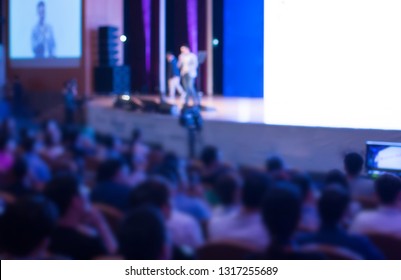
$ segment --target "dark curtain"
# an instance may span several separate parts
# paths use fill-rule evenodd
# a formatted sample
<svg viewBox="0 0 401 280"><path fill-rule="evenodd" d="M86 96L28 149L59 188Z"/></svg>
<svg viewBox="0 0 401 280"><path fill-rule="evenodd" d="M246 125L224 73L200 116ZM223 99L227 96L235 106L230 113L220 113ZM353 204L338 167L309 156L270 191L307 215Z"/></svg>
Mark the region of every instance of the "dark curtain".
<svg viewBox="0 0 401 280"><path fill-rule="evenodd" d="M158 87L159 79L158 75L159 71L159 0L151 0L151 22L150 26L151 38L150 70L148 74L146 70L146 50L145 29L143 11L142 0L125 0L125 32L128 39L125 45L125 64L131 66L131 81L133 90L145 93L153 93L158 91Z"/></svg>

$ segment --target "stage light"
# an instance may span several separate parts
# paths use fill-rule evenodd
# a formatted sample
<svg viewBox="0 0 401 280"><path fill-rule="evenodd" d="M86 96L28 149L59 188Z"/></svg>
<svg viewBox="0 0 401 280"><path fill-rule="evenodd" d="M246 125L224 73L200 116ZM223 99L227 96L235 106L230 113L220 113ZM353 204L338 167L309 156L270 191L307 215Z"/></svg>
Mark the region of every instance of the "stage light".
<svg viewBox="0 0 401 280"><path fill-rule="evenodd" d="M125 101L129 101L131 99L130 95L123 95L122 94L121 99Z"/></svg>
<svg viewBox="0 0 401 280"><path fill-rule="evenodd" d="M120 41L124 43L127 41L127 36L123 35L120 36Z"/></svg>
<svg viewBox="0 0 401 280"><path fill-rule="evenodd" d="M216 37L215 40L214 38L212 42L213 46L218 46L219 45L219 41Z"/></svg>

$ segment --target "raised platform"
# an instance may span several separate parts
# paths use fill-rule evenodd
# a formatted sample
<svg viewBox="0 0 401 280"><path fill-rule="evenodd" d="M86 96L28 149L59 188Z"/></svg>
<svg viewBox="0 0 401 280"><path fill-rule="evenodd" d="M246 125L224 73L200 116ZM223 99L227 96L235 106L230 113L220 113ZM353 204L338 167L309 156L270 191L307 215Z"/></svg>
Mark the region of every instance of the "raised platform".
<svg viewBox="0 0 401 280"><path fill-rule="evenodd" d="M205 125L199 141L198 152L202 145L210 144L218 146L222 150L224 159L231 162L253 165L262 165L267 157L273 155L279 155L283 157L290 167L304 170L320 172L342 167L342 159L345 153L350 151L365 152L365 142L370 140L375 141L382 141L401 142L401 131L333 128L289 126L270 125L265 123L264 99L230 98L216 97L212 98L204 98L203 105L216 108L215 111L202 113L205 120ZM178 118L173 116L125 111L121 109L113 108L114 97L100 97L90 102L88 110L88 122L100 133L110 133L125 138L129 138L134 128L138 128L142 130L145 141L162 144L165 148L184 156L188 155L187 138L187 131L178 124ZM181 105L178 99L177 104Z"/></svg>

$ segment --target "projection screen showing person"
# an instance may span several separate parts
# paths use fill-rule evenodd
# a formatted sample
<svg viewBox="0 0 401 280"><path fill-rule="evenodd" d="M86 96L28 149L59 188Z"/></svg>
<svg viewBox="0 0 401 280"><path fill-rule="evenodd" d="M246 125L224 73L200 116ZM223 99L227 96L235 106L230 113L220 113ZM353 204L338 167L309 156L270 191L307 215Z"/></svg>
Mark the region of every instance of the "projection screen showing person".
<svg viewBox="0 0 401 280"><path fill-rule="evenodd" d="M265 123L283 125L377 129L401 129L401 111L399 107L401 100L401 1L396 0L265 0L264 79Z"/></svg>
<svg viewBox="0 0 401 280"><path fill-rule="evenodd" d="M82 51L82 0L10 0L9 7L10 22L9 27L9 37L10 47L9 54L12 66L17 67L75 67L79 65Z"/></svg>

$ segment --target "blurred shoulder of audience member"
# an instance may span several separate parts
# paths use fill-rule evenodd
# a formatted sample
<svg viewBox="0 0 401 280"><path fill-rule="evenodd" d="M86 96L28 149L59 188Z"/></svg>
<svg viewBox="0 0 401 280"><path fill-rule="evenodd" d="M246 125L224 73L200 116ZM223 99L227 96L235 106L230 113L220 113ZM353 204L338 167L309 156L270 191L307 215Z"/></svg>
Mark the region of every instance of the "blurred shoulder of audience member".
<svg viewBox="0 0 401 280"><path fill-rule="evenodd" d="M167 260L172 258L172 249L169 243L167 230L163 216L158 208L150 206L143 206L130 211L124 219L119 230L118 238L119 242L119 253L127 260Z"/></svg>
<svg viewBox="0 0 401 280"><path fill-rule="evenodd" d="M298 187L301 194L303 203L302 204L302 212L301 219L299 227L299 230L304 231L314 231L318 229L319 223L319 219L317 211L316 202L316 193L314 187L313 182L309 175L305 173L299 173L294 175L291 179L291 181L294 185L294 186Z"/></svg>
<svg viewBox="0 0 401 280"><path fill-rule="evenodd" d="M59 254L68 256L74 259L92 259L98 256L116 253L117 246L116 241L103 217L96 209L92 207L88 198L87 192L79 183L75 176L67 174L63 174L57 176L50 181L45 190L44 194L57 205L60 213L60 218L56 229L53 235L50 248L52 252Z"/></svg>
<svg viewBox="0 0 401 280"><path fill-rule="evenodd" d="M55 205L41 196L28 196L19 200L14 204L8 206L4 214L0 219L0 239L1 247L6 255L1 259L17 259L24 260L31 259L36 260L51 259L48 250L51 236L56 226L58 216L58 212Z"/></svg>
<svg viewBox="0 0 401 280"><path fill-rule="evenodd" d="M363 234L387 234L401 238L401 179L394 175L388 174L384 174L377 179L375 183L375 189L380 205L377 210L364 211L357 215L350 228L351 232Z"/></svg>

